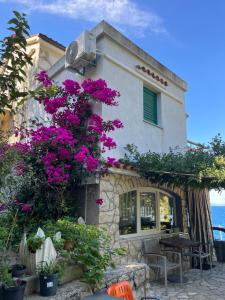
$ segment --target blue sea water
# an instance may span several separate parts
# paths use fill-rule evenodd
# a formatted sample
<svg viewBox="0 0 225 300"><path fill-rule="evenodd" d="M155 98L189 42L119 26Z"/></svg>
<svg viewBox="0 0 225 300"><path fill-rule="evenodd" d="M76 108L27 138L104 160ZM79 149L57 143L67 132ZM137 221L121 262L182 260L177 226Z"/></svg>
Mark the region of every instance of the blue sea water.
<svg viewBox="0 0 225 300"><path fill-rule="evenodd" d="M212 224L214 226L219 226L225 227L225 206L211 206L210 208L211 212ZM225 240L225 233L219 233L219 231L214 231L214 235L215 239L220 239L222 237L223 240Z"/></svg>

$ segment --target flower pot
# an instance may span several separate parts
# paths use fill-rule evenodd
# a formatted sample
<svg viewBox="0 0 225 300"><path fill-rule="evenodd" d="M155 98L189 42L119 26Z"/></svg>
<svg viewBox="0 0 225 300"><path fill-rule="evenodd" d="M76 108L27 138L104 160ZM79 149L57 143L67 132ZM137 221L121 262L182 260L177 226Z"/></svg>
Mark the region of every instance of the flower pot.
<svg viewBox="0 0 225 300"><path fill-rule="evenodd" d="M26 267L27 266L23 265L16 264L12 266L12 277L16 277L18 278L22 277L25 273L26 271Z"/></svg>
<svg viewBox="0 0 225 300"><path fill-rule="evenodd" d="M64 244L64 250L72 250L74 247L74 242L70 241L65 241Z"/></svg>
<svg viewBox="0 0 225 300"><path fill-rule="evenodd" d="M2 289L2 300L23 300L24 296L24 294L26 283L25 281L22 281L18 286L6 288L3 284Z"/></svg>
<svg viewBox="0 0 225 300"><path fill-rule="evenodd" d="M58 285L58 274L54 274L50 275L40 275L39 280L40 278L40 295L43 296L54 296L56 294Z"/></svg>

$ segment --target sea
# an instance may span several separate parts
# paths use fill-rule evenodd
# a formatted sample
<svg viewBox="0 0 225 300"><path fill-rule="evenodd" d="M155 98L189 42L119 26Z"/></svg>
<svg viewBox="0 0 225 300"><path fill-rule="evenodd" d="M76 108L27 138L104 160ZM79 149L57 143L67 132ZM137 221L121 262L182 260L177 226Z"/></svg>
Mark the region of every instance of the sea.
<svg viewBox="0 0 225 300"><path fill-rule="evenodd" d="M225 228L225 206L212 206L211 204L210 208L211 212L212 224L214 226L221 226ZM218 231L214 231L214 238L217 239L221 239L225 240L225 233L223 233Z"/></svg>

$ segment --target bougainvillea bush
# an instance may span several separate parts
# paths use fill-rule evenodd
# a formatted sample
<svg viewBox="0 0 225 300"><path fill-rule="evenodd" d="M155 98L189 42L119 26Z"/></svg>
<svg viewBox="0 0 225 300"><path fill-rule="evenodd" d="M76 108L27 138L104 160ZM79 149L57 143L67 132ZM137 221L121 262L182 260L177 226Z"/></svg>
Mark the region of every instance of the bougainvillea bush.
<svg viewBox="0 0 225 300"><path fill-rule="evenodd" d="M49 120L42 124L39 120L30 120L33 126L29 128L21 128L16 131L16 135L20 141L16 146L23 154L23 158L18 169L22 177L29 173L29 180L19 191L17 196L20 201L25 201L33 206L32 208L33 218L42 219L57 219L68 213L69 208L66 202L67 196L73 188L77 186L90 175L95 174L99 176L107 171L108 167L115 166L119 163L112 157L102 158L102 153L116 147L116 142L109 135L109 133L123 127L122 123L119 119L109 120L103 120L101 116L94 112L95 105L100 101L103 105L112 106L118 105L117 98L120 96L118 92L108 87L105 81L101 79L97 80L85 79L81 84L72 80L65 80L61 86L57 85L49 79L45 71L41 71L37 76L37 80L42 84L42 88L34 93L34 98L42 104ZM102 204L102 199L96 199L96 204Z"/></svg>

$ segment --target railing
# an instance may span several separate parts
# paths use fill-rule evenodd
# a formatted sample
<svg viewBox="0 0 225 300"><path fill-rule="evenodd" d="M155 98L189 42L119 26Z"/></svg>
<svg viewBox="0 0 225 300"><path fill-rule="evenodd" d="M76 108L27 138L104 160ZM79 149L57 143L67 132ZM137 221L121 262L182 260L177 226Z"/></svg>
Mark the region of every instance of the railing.
<svg viewBox="0 0 225 300"><path fill-rule="evenodd" d="M216 226L213 226L212 228L213 232L214 230L219 231L220 240L223 240L223 234L221 233L225 233L225 228L220 225Z"/></svg>

